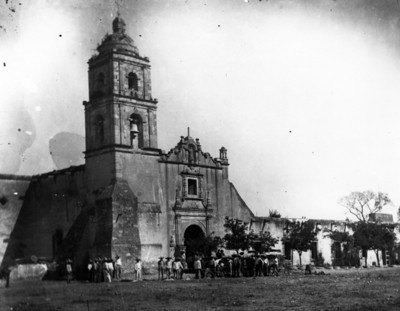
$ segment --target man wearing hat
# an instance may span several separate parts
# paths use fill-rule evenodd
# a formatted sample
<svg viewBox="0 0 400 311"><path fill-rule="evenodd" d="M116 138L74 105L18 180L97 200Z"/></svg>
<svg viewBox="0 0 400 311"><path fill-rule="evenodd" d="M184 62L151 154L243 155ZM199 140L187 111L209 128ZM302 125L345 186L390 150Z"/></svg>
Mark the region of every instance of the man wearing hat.
<svg viewBox="0 0 400 311"><path fill-rule="evenodd" d="M183 265L180 258L177 258L176 261L176 267L177 275L177 279L182 279L183 273Z"/></svg>

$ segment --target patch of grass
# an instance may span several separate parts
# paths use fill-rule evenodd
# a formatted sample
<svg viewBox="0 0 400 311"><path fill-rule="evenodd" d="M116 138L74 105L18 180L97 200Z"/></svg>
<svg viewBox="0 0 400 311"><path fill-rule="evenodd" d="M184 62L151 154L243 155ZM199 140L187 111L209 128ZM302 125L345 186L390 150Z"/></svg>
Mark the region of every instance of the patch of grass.
<svg viewBox="0 0 400 311"><path fill-rule="evenodd" d="M10 289L0 288L0 300L7 311L12 307L13 311L18 310L26 311L39 310L61 310L66 311L87 310L87 301L91 310L129 311L134 310L283 310L291 309L302 310L316 309L321 310L396 310L400 304L400 268L393 269L346 272L320 276L305 276L301 274L294 274L290 276L249 278L178 281L164 282L158 281L138 282L134 283L116 282L109 284L95 284L75 282L68 285L64 282L15 282Z"/></svg>

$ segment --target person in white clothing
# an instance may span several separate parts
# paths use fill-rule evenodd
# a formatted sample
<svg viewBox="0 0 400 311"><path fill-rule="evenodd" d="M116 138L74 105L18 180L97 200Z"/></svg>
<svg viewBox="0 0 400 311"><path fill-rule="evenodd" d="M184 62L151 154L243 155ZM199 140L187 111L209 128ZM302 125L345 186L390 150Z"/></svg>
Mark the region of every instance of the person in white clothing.
<svg viewBox="0 0 400 311"><path fill-rule="evenodd" d="M142 279L142 264L140 259L138 258L135 260L137 261L135 265L135 271L136 277L136 281L141 281Z"/></svg>
<svg viewBox="0 0 400 311"><path fill-rule="evenodd" d="M178 279L182 279L183 273L183 266L179 257L175 262L176 274L177 274L176 278Z"/></svg>

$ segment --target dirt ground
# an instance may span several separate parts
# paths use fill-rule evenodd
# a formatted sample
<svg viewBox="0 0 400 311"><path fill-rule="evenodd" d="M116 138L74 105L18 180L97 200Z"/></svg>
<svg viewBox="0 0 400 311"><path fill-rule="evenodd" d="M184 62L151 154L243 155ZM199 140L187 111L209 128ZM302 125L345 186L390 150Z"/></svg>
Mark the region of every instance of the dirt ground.
<svg viewBox="0 0 400 311"><path fill-rule="evenodd" d="M290 275L282 275L275 277L213 279L166 281L116 282L109 284L102 283L94 284L75 281L70 284L58 281L20 281L12 283L10 288L0 288L0 310L14 311L29 310L115 310L119 311L142 310L342 310L400 310L400 267L386 268L339 270L324 270L330 275L305 275L298 270Z"/></svg>

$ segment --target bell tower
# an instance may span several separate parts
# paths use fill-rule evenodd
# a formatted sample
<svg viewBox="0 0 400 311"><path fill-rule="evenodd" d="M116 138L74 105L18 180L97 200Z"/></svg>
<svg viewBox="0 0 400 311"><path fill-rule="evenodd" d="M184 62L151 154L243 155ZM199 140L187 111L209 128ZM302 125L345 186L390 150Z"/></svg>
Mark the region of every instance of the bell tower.
<svg viewBox="0 0 400 311"><path fill-rule="evenodd" d="M141 150L157 148L157 131L156 120L157 100L152 98L151 91L150 62L148 58L140 56L138 50L133 41L126 33L126 25L123 19L118 15L112 23L113 33L105 36L97 48L98 53L89 60L89 102L84 102L86 127L86 157L90 157L100 150L114 150L121 148L131 152L140 152Z"/></svg>
<svg viewBox="0 0 400 311"><path fill-rule="evenodd" d="M157 100L152 98L151 89L150 62L148 58L141 56L133 41L126 33L126 23L119 15L112 21L112 34L107 34L98 46L96 55L92 56L88 62L89 66L89 101L83 103L85 110L86 138L86 166L95 166L100 170L111 169L107 173L107 177L114 178L119 176L113 176L118 170L116 166L118 154L148 153L157 148Z"/></svg>

